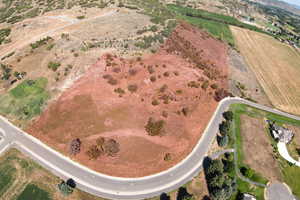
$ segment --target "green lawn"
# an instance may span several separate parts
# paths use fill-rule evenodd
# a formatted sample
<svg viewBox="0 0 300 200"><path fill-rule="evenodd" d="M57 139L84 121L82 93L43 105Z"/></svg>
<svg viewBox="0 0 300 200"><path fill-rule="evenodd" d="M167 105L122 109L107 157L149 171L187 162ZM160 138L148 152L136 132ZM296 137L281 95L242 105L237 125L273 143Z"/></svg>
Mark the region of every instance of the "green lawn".
<svg viewBox="0 0 300 200"><path fill-rule="evenodd" d="M242 193L246 193L254 195L257 199L258 200L264 200L264 189L266 188L256 186L254 185L248 184L250 183L245 182L238 178L237 181L238 190ZM235 197L234 195L232 199L236 200L236 195Z"/></svg>
<svg viewBox="0 0 300 200"><path fill-rule="evenodd" d="M3 166L1 162L0 169L0 198L4 193L10 186L13 183L14 179L14 174L16 171L16 169L12 166L8 164L4 164Z"/></svg>
<svg viewBox="0 0 300 200"><path fill-rule="evenodd" d="M46 191L33 184L28 184L22 193L18 196L17 200L49 200L51 199L49 193Z"/></svg>
<svg viewBox="0 0 300 200"><path fill-rule="evenodd" d="M9 93L4 95L0 95L0 113L5 115L9 115L21 120L27 120L41 113L43 106L48 99L50 94L46 90L47 82L47 78L40 78L35 80L26 80L21 83L9 92Z"/></svg>

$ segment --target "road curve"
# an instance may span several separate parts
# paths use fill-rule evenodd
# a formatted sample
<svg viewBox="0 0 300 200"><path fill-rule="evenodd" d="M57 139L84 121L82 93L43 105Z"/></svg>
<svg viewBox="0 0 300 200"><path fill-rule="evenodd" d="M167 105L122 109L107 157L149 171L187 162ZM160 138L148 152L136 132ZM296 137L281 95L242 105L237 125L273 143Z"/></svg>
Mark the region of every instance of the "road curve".
<svg viewBox="0 0 300 200"><path fill-rule="evenodd" d="M226 98L221 101L218 106L202 136L193 150L185 159L173 167L160 173L149 176L138 178L123 178L108 176L104 174L98 173L79 164L52 149L40 141L11 124L8 120L0 116L0 127L3 133L3 137L0 141L0 154L10 147L16 148L27 155L54 174L64 179L71 178L75 180L79 189L97 196L116 200L139 199L143 199L157 196L164 192L168 192L176 189L192 179L201 170L202 162L210 146L218 131L219 124L223 119L222 114L232 104L240 103L248 105L270 112L278 114L298 120L300 120L300 117L286 113L261 105L239 98Z"/></svg>

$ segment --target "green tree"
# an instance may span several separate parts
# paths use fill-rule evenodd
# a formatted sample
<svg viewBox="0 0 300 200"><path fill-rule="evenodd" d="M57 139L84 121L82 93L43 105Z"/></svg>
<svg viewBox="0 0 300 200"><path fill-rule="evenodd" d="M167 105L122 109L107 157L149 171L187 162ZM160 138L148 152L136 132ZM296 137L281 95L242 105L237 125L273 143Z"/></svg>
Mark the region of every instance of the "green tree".
<svg viewBox="0 0 300 200"><path fill-rule="evenodd" d="M223 121L219 126L219 130L222 136L223 134L223 136L226 135L227 135L230 129L231 123L230 121Z"/></svg>
<svg viewBox="0 0 300 200"><path fill-rule="evenodd" d="M226 111L228 112L224 112L223 115L224 119L229 120L227 121L232 121L233 119L233 112L231 111Z"/></svg>
<svg viewBox="0 0 300 200"><path fill-rule="evenodd" d="M59 185L58 183L58 187L62 194L66 196L67 196L73 193L73 189L64 181L62 181Z"/></svg>
<svg viewBox="0 0 300 200"><path fill-rule="evenodd" d="M223 135L225 136L217 136L217 140L218 144L220 147L224 147L228 145L229 139L228 135Z"/></svg>
<svg viewBox="0 0 300 200"><path fill-rule="evenodd" d="M208 167L207 166L206 173L209 174L213 174L217 173L222 174L223 172L223 167L224 167L223 163L219 160L212 160Z"/></svg>

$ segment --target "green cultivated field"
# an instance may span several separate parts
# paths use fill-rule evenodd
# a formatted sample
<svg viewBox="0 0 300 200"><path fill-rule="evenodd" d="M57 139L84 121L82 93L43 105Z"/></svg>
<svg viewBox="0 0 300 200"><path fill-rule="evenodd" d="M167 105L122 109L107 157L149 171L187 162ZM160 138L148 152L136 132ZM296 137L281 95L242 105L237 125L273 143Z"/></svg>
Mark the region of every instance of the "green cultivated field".
<svg viewBox="0 0 300 200"><path fill-rule="evenodd" d="M51 199L49 193L46 191L33 184L28 184L24 190L19 196L17 199L18 200L49 200Z"/></svg>
<svg viewBox="0 0 300 200"><path fill-rule="evenodd" d="M233 17L215 13L213 13L203 10L184 7L172 4L168 4L168 9L176 14L179 19L185 20L192 24L204 29L210 33L215 37L224 41L228 43L229 45L234 46L234 39L230 29L229 30L229 25L236 26L247 29L259 32L268 34L259 28L242 22Z"/></svg>
<svg viewBox="0 0 300 200"><path fill-rule="evenodd" d="M43 106L49 97L49 95L46 90L47 82L47 78L40 78L36 80L26 80L21 83L7 94L3 95L0 95L0 113L6 115L16 118L20 120L28 120L37 115L41 113Z"/></svg>
<svg viewBox="0 0 300 200"><path fill-rule="evenodd" d="M228 25L220 22L211 20L207 18L196 17L189 15L185 14L187 10L195 12L198 12L198 10L189 8L182 7L174 5L168 5L168 9L176 14L177 18L184 20L196 26L205 30L210 33L210 34L216 38L221 40L227 42L229 45L234 46L234 39L230 29Z"/></svg>

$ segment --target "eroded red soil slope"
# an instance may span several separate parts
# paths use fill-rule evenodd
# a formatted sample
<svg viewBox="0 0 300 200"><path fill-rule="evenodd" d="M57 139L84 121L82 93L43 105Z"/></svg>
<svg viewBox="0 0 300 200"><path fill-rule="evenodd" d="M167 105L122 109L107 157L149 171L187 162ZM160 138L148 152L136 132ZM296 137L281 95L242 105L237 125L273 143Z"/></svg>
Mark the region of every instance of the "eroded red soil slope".
<svg viewBox="0 0 300 200"><path fill-rule="evenodd" d="M215 91L227 87L227 49L224 44L187 24L179 25L166 43L157 53L139 58L127 60L110 55L105 55L100 58L98 63L91 67L88 72L54 102L47 109L32 125L28 130L33 135L65 154L69 156L69 145L72 139L78 138L82 141L81 152L72 158L93 169L109 175L125 177L137 177L159 172L168 168L179 162L190 153L200 137L217 105L215 98ZM95 144L95 140L100 137L113 138L119 143L120 151L113 157L102 155L96 160L90 160L86 153L91 145ZM164 120L164 131L158 136L151 136L146 132L145 127L150 117L156 120ZM163 158L169 153L168 162ZM130 92L127 86L131 85Z"/></svg>

